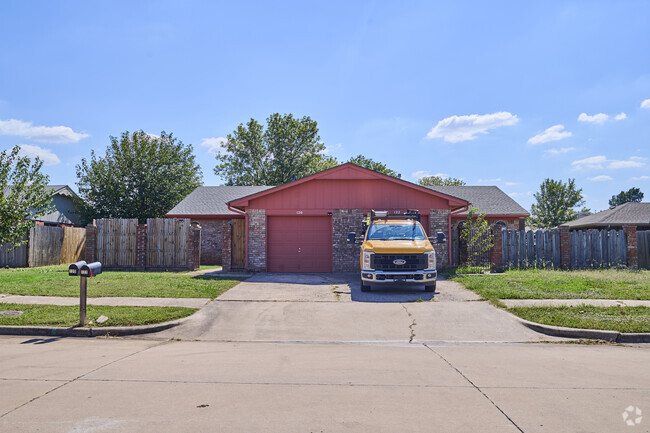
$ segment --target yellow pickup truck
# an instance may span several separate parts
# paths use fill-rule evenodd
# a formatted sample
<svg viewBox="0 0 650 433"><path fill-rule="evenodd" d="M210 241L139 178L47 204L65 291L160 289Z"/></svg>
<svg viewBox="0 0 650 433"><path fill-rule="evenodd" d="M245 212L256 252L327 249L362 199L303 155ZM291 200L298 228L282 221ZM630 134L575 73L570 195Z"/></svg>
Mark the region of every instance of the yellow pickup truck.
<svg viewBox="0 0 650 433"><path fill-rule="evenodd" d="M432 242L445 242L444 233L439 232L436 239L428 238L425 231L420 222L420 215L418 211L408 210L402 215L391 215L386 211L371 211L365 234L361 239L360 270L361 291L369 291L372 284L380 284L393 283L412 285L423 285L427 292L435 292L437 279L436 260L436 254ZM348 236L348 242L356 243L356 235L351 232Z"/></svg>

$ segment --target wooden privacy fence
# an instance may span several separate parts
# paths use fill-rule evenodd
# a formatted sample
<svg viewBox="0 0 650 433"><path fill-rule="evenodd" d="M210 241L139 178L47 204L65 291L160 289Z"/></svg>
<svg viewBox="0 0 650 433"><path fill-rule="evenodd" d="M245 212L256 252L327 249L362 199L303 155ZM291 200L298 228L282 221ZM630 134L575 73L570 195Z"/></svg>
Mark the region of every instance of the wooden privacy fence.
<svg viewBox="0 0 650 433"><path fill-rule="evenodd" d="M64 264L82 260L84 256L86 230L82 228L49 226L36 225L30 229L28 243L16 248L9 244L0 247L0 266L19 267L35 267Z"/></svg>
<svg viewBox="0 0 650 433"><path fill-rule="evenodd" d="M189 219L163 219L147 219L147 224L139 225L136 219L99 219L87 227L88 246L86 250L86 261L100 261L105 269L114 270L197 270L200 262L200 228L191 225Z"/></svg>
<svg viewBox="0 0 650 433"><path fill-rule="evenodd" d="M563 246L560 242L560 230L545 230L527 231L503 230L501 233L500 252L503 266L510 268L563 268L562 257L562 248L568 247L570 251L570 263L566 263L573 269L602 268L623 265L627 265L627 252L626 235L623 230L592 230L571 232L568 238L568 245ZM498 231L494 236L499 236Z"/></svg>
<svg viewBox="0 0 650 433"><path fill-rule="evenodd" d="M638 254L639 268L650 269L650 230L645 231L637 231L637 242Z"/></svg>

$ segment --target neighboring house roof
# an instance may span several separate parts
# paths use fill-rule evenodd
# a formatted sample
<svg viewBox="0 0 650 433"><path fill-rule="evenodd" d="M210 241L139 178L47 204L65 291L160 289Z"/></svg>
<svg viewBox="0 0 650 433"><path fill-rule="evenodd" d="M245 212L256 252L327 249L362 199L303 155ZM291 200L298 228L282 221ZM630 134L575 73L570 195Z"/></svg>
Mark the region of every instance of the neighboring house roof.
<svg viewBox="0 0 650 433"><path fill-rule="evenodd" d="M37 221L42 221L48 223L57 223L79 225L81 221L79 217L75 200L79 198L77 194L67 185L46 185L45 189L53 194L51 206L54 206L54 211L35 219ZM11 191L11 187L4 187L5 195Z"/></svg>
<svg viewBox="0 0 650 433"><path fill-rule="evenodd" d="M460 198L470 202L472 206L477 208L482 212L488 215L513 216L526 217L531 215L513 199L496 186L429 186L427 187L438 192ZM456 215L466 215L466 212L455 214Z"/></svg>
<svg viewBox="0 0 650 433"><path fill-rule="evenodd" d="M624 224L631 224L639 226L650 226L650 202L630 202L618 206L612 209L609 209L566 223L571 229L595 227L622 226Z"/></svg>
<svg viewBox="0 0 650 433"><path fill-rule="evenodd" d="M273 187L268 186L202 186L197 188L165 215L169 217L180 216L205 216L228 215L238 215L238 213L229 210L226 203L236 199L263 191Z"/></svg>

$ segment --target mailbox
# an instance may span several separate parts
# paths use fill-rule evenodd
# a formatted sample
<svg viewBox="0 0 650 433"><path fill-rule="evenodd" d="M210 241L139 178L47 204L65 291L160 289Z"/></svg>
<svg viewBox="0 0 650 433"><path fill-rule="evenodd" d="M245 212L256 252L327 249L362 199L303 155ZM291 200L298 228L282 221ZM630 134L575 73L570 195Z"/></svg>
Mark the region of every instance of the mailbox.
<svg viewBox="0 0 650 433"><path fill-rule="evenodd" d="M354 244L356 241L356 233L352 232L347 234L347 243L350 244Z"/></svg>
<svg viewBox="0 0 650 433"><path fill-rule="evenodd" d="M445 232L439 231L436 233L437 243L445 243L446 241L446 237L444 233Z"/></svg>
<svg viewBox="0 0 650 433"><path fill-rule="evenodd" d="M102 264L99 262L94 262L89 264L85 264L81 267L79 271L79 275L83 277L93 277L98 275L102 273Z"/></svg>
<svg viewBox="0 0 650 433"><path fill-rule="evenodd" d="M71 264L68 271L69 276L79 276L80 274L79 275L80 268L86 265L87 265L86 261L78 261L78 262Z"/></svg>

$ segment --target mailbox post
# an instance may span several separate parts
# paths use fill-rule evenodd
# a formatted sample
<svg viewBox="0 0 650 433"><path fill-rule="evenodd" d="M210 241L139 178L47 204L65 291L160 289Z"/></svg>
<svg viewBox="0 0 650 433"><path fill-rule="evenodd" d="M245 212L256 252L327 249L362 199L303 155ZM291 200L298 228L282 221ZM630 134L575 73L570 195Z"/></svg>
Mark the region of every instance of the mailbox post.
<svg viewBox="0 0 650 433"><path fill-rule="evenodd" d="M102 273L102 266L100 262L96 262L88 264L84 261L79 261L69 266L69 276L80 276L80 326L84 326L86 321L87 291L87 277L93 277Z"/></svg>

